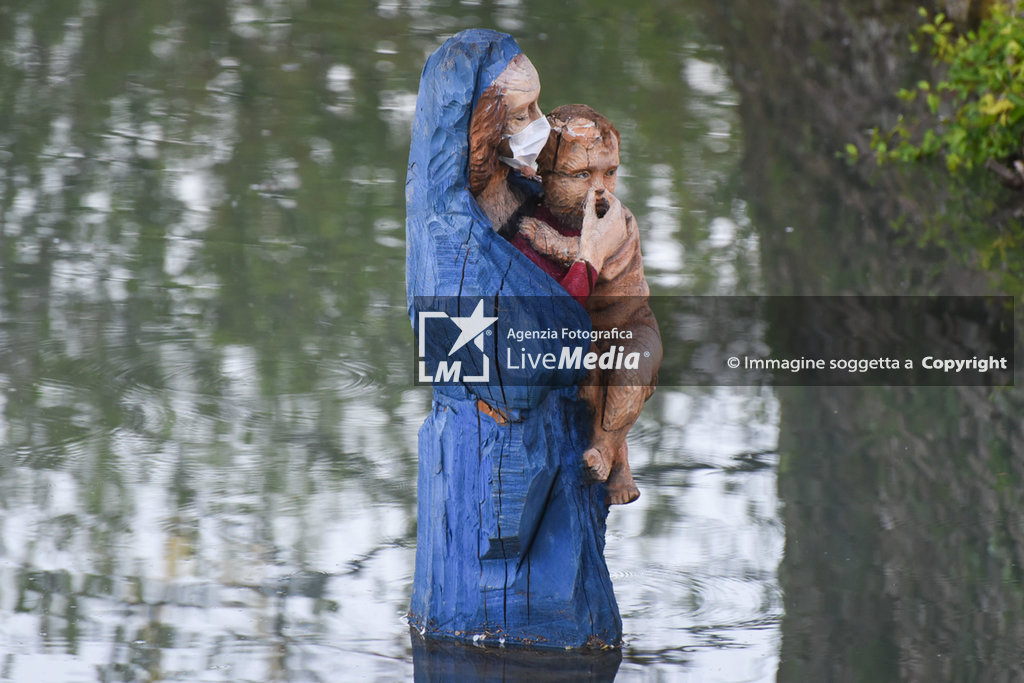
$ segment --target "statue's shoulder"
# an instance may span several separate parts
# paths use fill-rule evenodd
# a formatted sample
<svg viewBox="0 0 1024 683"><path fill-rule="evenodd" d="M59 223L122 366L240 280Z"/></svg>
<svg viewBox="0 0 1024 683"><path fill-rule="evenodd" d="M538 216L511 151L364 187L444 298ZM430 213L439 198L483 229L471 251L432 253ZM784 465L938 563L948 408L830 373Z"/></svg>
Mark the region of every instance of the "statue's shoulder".
<svg viewBox="0 0 1024 683"><path fill-rule="evenodd" d="M512 201L509 216L499 228L498 233L506 239L511 240L519 230L522 219L528 217L532 217L540 204L543 197L543 192L539 181L526 178L514 170L508 176L507 183Z"/></svg>
<svg viewBox="0 0 1024 683"><path fill-rule="evenodd" d="M538 200L543 196L543 192L541 184L538 180L526 177L516 170L512 170L508 175L507 180L508 185L513 194L522 202L533 199Z"/></svg>

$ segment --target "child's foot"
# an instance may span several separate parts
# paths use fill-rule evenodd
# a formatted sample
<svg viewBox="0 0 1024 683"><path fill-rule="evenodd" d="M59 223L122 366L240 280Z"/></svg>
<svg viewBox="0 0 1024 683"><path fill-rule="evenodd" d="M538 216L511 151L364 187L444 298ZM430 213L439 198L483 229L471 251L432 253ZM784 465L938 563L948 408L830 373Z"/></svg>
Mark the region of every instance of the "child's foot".
<svg viewBox="0 0 1024 683"><path fill-rule="evenodd" d="M591 480L600 482L608 479L611 468L611 457L605 455L598 447L591 447L584 452L583 459L586 473Z"/></svg>
<svg viewBox="0 0 1024 683"><path fill-rule="evenodd" d="M635 501L640 495L640 491L636 485L627 462L622 464L615 464L607 480L607 489L606 504L611 505L624 505Z"/></svg>

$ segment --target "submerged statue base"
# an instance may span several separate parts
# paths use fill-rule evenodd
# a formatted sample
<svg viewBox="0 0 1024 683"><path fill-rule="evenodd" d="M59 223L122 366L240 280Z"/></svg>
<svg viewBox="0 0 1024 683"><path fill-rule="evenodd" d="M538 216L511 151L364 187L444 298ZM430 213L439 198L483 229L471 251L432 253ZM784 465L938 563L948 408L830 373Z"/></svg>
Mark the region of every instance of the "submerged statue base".
<svg viewBox="0 0 1024 683"><path fill-rule="evenodd" d="M563 681L614 681L621 663L622 651L617 649L565 652L512 650L499 648L482 648L464 644L425 639L414 631L411 636L415 681L518 681L522 680Z"/></svg>

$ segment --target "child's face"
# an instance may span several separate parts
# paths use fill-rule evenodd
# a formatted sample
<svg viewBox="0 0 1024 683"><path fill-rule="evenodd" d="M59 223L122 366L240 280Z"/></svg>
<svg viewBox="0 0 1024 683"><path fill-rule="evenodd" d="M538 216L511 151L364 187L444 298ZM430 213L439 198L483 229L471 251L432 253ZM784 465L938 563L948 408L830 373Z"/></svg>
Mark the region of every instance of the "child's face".
<svg viewBox="0 0 1024 683"><path fill-rule="evenodd" d="M595 204L597 215L601 218L610 205L607 195L614 195L619 162L618 143L614 136L606 135L604 139L586 134L574 136L568 133L572 127L568 126L563 131L553 168L543 174L544 202L552 212L571 225L581 225L587 192L592 188L595 192Z"/></svg>

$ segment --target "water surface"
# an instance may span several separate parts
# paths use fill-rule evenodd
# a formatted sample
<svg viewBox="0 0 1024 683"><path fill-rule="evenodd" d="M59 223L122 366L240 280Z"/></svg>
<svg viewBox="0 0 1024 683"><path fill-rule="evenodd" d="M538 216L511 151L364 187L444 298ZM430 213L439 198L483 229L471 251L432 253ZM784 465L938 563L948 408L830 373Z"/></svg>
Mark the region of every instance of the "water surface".
<svg viewBox="0 0 1024 683"><path fill-rule="evenodd" d="M705 2L627 10L592 2L375 2L354 11L316 2L124 2L80 0L49 6L20 1L0 9L0 679L19 681L227 681L408 679L415 671L406 623L415 549L416 430L429 409L430 391L412 386L411 339L404 298L404 174L418 76L426 55L461 27L491 26L512 32L542 73L542 109L582 100L607 113L623 134L621 197L641 221L650 287L658 294L830 293L822 263L833 241L823 217L840 211L835 179L827 174L797 202L774 191L792 180L783 168L761 175L765 130L777 130L778 118L751 109L751 61ZM629 437L641 499L609 516L607 555L627 637L618 680L762 681L808 672L845 680L843 636L854 631L877 672L901 674L900 656L928 639L906 628L881 575L903 577L907 591L924 590L903 571L901 537L941 546L932 525L966 529L971 514L943 522L890 507L913 500L933 512L927 489L905 496L912 469L876 487L877 445L935 447L934 424L950 425L962 400L981 411L986 397L938 391L893 396L868 390L807 395L761 388L660 388ZM992 600L1019 594L1019 518L1012 487L996 495L999 570L987 554L973 586L989 591L991 575L1007 576ZM1016 427L999 415L994 451L1012 473ZM908 421L857 439L856 424L895 413ZM839 529L856 572L821 554ZM778 152L772 159L831 160L831 149ZM893 259L882 249L864 261L888 273ZM1001 631L982 625L972 637L993 644ZM827 463L863 463L854 473L833 471ZM976 431L980 412L966 421L964 440ZM888 218L875 215L868 227L882 231ZM806 664L807 647L825 664ZM988 541L967 534L970 549Z"/></svg>

